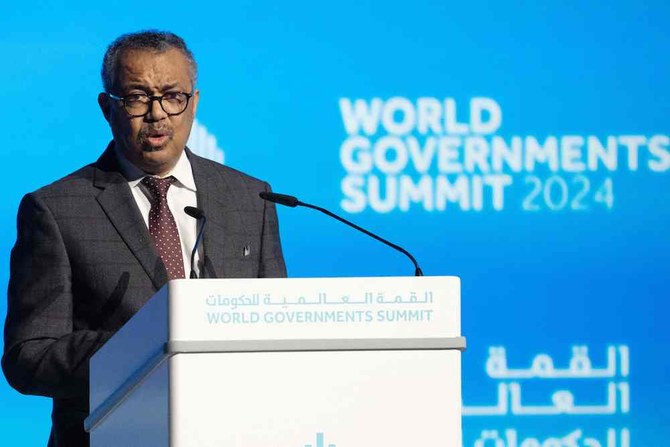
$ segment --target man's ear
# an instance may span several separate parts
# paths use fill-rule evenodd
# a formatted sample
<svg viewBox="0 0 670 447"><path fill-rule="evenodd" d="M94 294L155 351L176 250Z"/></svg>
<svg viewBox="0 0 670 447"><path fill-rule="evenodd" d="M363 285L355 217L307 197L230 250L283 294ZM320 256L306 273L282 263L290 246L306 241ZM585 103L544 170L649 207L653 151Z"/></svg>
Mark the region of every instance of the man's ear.
<svg viewBox="0 0 670 447"><path fill-rule="evenodd" d="M105 119L109 124L110 120L110 116L111 112L110 109L111 103L110 105L110 100L106 93L102 92L98 94L98 103L101 110Z"/></svg>
<svg viewBox="0 0 670 447"><path fill-rule="evenodd" d="M192 109L192 113L194 117L198 106L199 100L199 90L195 90L193 94L193 98L191 100L193 105Z"/></svg>

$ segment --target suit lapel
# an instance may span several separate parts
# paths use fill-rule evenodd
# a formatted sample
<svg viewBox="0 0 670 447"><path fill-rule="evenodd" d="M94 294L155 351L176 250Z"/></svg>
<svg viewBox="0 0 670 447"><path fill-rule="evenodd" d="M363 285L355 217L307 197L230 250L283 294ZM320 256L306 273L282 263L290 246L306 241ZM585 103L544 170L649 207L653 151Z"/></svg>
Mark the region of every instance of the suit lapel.
<svg viewBox="0 0 670 447"><path fill-rule="evenodd" d="M139 210L136 205L126 179L120 172L111 143L97 162L94 180L94 185L102 189L101 193L97 196L97 200L107 216L123 240L151 279L156 290L166 283L168 279L166 270L159 256L155 250L150 235Z"/></svg>
<svg viewBox="0 0 670 447"><path fill-rule="evenodd" d="M208 161L194 155L187 149L190 163L192 167L197 190L198 207L202 210L207 218L207 222L203 237L204 267L204 277L209 278L232 277L237 270L235 262L241 258L245 237L239 235L245 228L241 218L242 213L235 205L232 199L234 193L233 189Z"/></svg>

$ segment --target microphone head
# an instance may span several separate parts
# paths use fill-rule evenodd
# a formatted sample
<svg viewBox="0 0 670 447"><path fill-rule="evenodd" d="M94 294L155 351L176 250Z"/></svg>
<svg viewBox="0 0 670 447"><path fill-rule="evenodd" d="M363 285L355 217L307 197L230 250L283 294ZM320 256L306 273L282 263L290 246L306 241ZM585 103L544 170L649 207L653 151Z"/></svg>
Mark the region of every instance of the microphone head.
<svg viewBox="0 0 670 447"><path fill-rule="evenodd" d="M186 206L184 209L184 212L191 217L192 217L199 220L200 219L204 218L204 212L198 208L190 206Z"/></svg>
<svg viewBox="0 0 670 447"><path fill-rule="evenodd" d="M285 206L294 207L299 206L300 202L296 197L288 195L269 192L260 192L259 195L263 200L266 200L271 202L280 204Z"/></svg>

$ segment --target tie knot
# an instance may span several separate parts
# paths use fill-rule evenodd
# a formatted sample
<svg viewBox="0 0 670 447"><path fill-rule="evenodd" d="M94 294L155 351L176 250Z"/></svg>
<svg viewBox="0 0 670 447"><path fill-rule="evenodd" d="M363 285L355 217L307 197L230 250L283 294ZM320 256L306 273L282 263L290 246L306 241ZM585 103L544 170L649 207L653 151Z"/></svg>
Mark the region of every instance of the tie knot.
<svg viewBox="0 0 670 447"><path fill-rule="evenodd" d="M176 178L172 176L164 178L160 178L148 176L142 179L142 183L147 187L152 196L156 199L166 199L168 190L171 184L175 182Z"/></svg>

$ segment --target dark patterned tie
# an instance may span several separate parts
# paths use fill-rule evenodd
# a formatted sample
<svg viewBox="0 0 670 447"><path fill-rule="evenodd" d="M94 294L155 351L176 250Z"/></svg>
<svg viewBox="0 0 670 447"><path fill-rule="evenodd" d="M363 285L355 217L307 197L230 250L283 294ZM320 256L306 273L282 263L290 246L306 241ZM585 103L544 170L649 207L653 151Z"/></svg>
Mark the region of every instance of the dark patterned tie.
<svg viewBox="0 0 670 447"><path fill-rule="evenodd" d="M171 176L166 178L144 177L142 182L148 189L150 193L151 208L149 214L149 231L155 246L164 264L168 274L168 279L185 278L181 245L179 235L175 220L168 206L167 199L167 193L170 185L177 180Z"/></svg>

